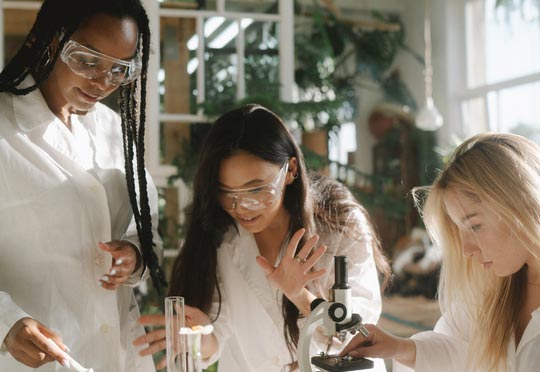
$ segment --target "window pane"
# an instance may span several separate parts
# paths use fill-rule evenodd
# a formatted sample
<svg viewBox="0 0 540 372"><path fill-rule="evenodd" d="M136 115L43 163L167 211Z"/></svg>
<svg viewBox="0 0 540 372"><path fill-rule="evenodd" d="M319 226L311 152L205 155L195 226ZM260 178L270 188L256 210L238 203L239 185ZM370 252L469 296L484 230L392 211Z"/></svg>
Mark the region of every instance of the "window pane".
<svg viewBox="0 0 540 372"><path fill-rule="evenodd" d="M495 0L468 0L466 7L468 72L468 83L469 87L493 83L540 71L540 26L538 6L538 2L534 0L510 0L508 5L495 8Z"/></svg>
<svg viewBox="0 0 540 372"><path fill-rule="evenodd" d="M196 22L194 18L174 18L162 17L160 21L161 23L161 32L160 51L161 63L158 77L160 93L160 111L166 113L195 113L197 109L196 104L196 75L194 72L196 67L194 65L197 45L196 34Z"/></svg>
<svg viewBox="0 0 540 372"><path fill-rule="evenodd" d="M463 126L463 131L466 137L482 132L489 130L485 100L481 97L466 101L462 103Z"/></svg>
<svg viewBox="0 0 540 372"><path fill-rule="evenodd" d="M266 13L269 14L277 14L279 11L278 0L259 0L255 1L235 0L225 0L225 7L227 11L236 12Z"/></svg>
<svg viewBox="0 0 540 372"><path fill-rule="evenodd" d="M223 21L215 31L206 36L205 51L204 55L205 63L205 111L210 114L219 114L224 112L230 110L236 101L237 91L238 58L236 50L236 40L239 32L238 21L228 19Z"/></svg>
<svg viewBox="0 0 540 372"><path fill-rule="evenodd" d="M161 8L191 9L210 10L216 10L216 1L209 1L187 0L159 0ZM200 7L199 3L203 5Z"/></svg>
<svg viewBox="0 0 540 372"><path fill-rule="evenodd" d="M497 105L495 109L498 113L498 125L496 130L506 132L516 133L524 136L540 144L540 83L532 83L512 88L506 89L499 92L498 96L498 100L490 100L489 104Z"/></svg>
<svg viewBox="0 0 540 372"><path fill-rule="evenodd" d="M263 95L274 98L279 97L279 62L278 39L278 28L276 22L253 22L244 29L245 35L245 53L244 67L246 90L246 96Z"/></svg>

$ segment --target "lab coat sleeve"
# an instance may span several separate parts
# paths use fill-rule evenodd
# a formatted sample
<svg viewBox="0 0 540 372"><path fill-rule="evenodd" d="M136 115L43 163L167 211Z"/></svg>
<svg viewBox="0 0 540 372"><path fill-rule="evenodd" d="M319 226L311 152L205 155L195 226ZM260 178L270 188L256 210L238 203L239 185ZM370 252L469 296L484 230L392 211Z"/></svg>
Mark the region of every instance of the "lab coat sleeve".
<svg viewBox="0 0 540 372"><path fill-rule="evenodd" d="M7 353L7 349L5 348L4 341L8 333L15 323L19 320L26 317L31 317L14 303L8 293L0 291L0 338L1 344L0 351L0 355L4 355Z"/></svg>
<svg viewBox="0 0 540 372"><path fill-rule="evenodd" d="M224 349L226 342L231 336L233 332L233 327L231 323L226 292L222 289L221 291L221 310L219 307L219 297L216 289L213 297L213 301L210 313L208 314L213 323L212 322L214 328L213 333L217 339L218 347L216 352L208 358L203 360L202 363L203 369L207 368L218 360ZM218 285L223 288L220 280L218 275ZM217 315L219 310L219 316Z"/></svg>
<svg viewBox="0 0 540 372"><path fill-rule="evenodd" d="M468 344L462 331L457 327L457 323L450 317L443 315L438 321L433 331L421 332L411 337L416 345L416 357L415 368L411 369L400 364L394 361L393 372L407 372L411 371L422 372L428 372L432 371L445 372L466 371L467 349Z"/></svg>
<svg viewBox="0 0 540 372"><path fill-rule="evenodd" d="M162 248L163 244L158 231L158 196L157 189L150 174L146 172L148 195L149 203L151 211L152 225L152 231L154 243L154 250L160 262L162 262L163 252ZM121 239L128 241L134 245L142 256L139 239L134 218L133 217L125 234ZM149 270L144 264L139 269L131 275L128 281L124 285L130 286L134 287L147 279L149 275Z"/></svg>

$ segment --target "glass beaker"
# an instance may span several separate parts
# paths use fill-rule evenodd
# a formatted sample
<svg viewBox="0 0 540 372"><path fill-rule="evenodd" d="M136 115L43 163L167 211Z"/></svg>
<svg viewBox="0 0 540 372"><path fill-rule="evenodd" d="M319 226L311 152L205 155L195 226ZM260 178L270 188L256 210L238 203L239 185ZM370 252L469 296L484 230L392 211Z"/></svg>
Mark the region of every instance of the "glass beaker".
<svg viewBox="0 0 540 372"><path fill-rule="evenodd" d="M185 357L186 353L185 348L185 337L179 334L179 329L185 326L184 309L184 297L170 296L165 298L165 318L166 340L166 350L167 372L186 372L186 361Z"/></svg>
<svg viewBox="0 0 540 372"><path fill-rule="evenodd" d="M201 349L201 333L197 334L187 334L188 362L187 360L188 368L189 372L202 372Z"/></svg>
<svg viewBox="0 0 540 372"><path fill-rule="evenodd" d="M212 333L213 329L213 325L208 325L204 326L196 326L189 328L185 327L180 329L180 334L181 334L186 336L187 354L187 367L189 372L202 372L201 339L202 335L208 335Z"/></svg>

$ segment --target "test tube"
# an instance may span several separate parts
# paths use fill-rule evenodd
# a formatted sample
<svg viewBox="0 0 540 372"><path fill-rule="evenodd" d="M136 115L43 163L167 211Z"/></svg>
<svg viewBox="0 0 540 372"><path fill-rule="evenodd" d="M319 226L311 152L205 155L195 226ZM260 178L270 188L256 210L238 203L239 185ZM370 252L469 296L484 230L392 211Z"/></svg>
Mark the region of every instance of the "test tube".
<svg viewBox="0 0 540 372"><path fill-rule="evenodd" d="M166 339L166 348L167 372L186 372L185 345L184 336L180 335L179 332L180 328L185 326L184 309L184 297L170 296L165 298L165 317Z"/></svg>

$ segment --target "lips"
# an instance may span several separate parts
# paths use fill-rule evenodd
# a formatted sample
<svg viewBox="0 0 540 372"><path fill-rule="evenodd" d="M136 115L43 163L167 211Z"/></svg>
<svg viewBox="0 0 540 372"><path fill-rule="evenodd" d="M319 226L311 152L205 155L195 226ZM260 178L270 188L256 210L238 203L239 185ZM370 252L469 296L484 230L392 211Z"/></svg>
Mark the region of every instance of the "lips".
<svg viewBox="0 0 540 372"><path fill-rule="evenodd" d="M102 95L88 92L85 92L79 88L79 92L85 101L92 103L94 103L100 101L103 97Z"/></svg>
<svg viewBox="0 0 540 372"><path fill-rule="evenodd" d="M250 217L246 216L237 216L238 221L244 224L249 224L253 223L257 220L259 216L254 216Z"/></svg>

